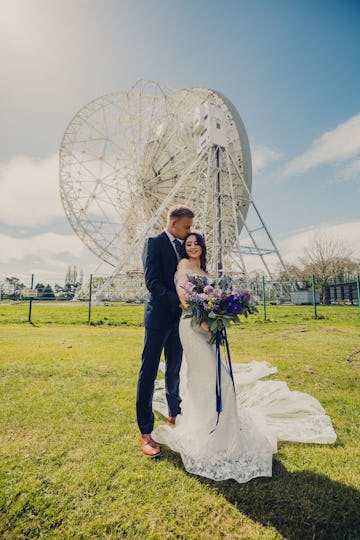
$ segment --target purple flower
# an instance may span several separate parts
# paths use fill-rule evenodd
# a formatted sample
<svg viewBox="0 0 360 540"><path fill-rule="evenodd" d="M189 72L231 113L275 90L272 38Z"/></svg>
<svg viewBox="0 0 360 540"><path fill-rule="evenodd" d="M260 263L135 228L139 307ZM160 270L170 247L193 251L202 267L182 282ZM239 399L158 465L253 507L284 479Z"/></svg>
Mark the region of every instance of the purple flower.
<svg viewBox="0 0 360 540"><path fill-rule="evenodd" d="M209 284L204 287L204 293L209 295L211 296L214 292L214 288L213 286Z"/></svg>
<svg viewBox="0 0 360 540"><path fill-rule="evenodd" d="M238 303L233 301L234 302L230 302L226 307L226 314L230 315L234 315L239 314L242 312L242 308L241 304Z"/></svg>
<svg viewBox="0 0 360 540"><path fill-rule="evenodd" d="M244 290L240 292L240 295L243 300L248 301L250 300L251 296L249 291L245 290Z"/></svg>

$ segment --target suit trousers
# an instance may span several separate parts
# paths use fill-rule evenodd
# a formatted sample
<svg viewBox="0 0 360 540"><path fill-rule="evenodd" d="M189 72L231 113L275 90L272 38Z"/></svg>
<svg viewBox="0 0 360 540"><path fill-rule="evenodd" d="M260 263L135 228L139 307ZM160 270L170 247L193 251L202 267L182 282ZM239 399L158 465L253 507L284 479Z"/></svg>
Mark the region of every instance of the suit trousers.
<svg viewBox="0 0 360 540"><path fill-rule="evenodd" d="M179 320L166 330L146 328L145 332L144 347L142 357L142 363L139 375L137 391L136 409L137 411L137 420L141 434L147 434L152 432L154 425L154 415L152 409L152 404L155 380L157 375L162 350L164 350L165 358L165 385L169 416L175 416L180 414L179 377L183 351L179 336Z"/></svg>

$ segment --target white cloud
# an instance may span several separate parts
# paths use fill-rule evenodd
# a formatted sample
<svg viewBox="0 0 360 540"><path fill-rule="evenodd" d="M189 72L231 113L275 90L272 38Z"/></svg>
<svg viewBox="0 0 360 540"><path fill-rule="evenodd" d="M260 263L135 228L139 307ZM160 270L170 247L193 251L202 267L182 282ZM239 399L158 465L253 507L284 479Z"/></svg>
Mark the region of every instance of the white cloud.
<svg viewBox="0 0 360 540"><path fill-rule="evenodd" d="M297 264L299 259L303 254L304 248L310 245L315 233L322 233L332 238L343 242L352 252L353 258L360 258L360 246L359 242L360 234L360 220L351 222L334 224L322 224L310 227L304 230L295 231L286 238L278 242L278 247L283 258L290 264Z"/></svg>
<svg viewBox="0 0 360 540"><path fill-rule="evenodd" d="M56 281L62 283L69 265L77 265L78 270L83 269L85 277L94 272L98 275L108 275L112 270L110 266L102 262L93 254L87 248L76 235L64 235L52 233L45 233L18 238L0 233L0 282L7 276L14 275L22 279L24 283L28 283L33 272L37 281L41 280L52 283Z"/></svg>
<svg viewBox="0 0 360 540"><path fill-rule="evenodd" d="M355 180L359 180L360 178L360 158L359 158L352 161L351 161L344 167L342 169L339 173L335 181L338 183Z"/></svg>
<svg viewBox="0 0 360 540"><path fill-rule="evenodd" d="M303 254L304 248L309 246L313 239L315 233L321 233L329 236L333 239L341 241L352 251L352 257L356 259L360 259L360 245L358 239L360 236L360 221L334 224L325 224L314 225L305 229L290 231L288 236L281 240L274 238L276 245L285 264L299 264L299 259ZM248 272L256 271L261 275L267 275L267 272L259 257L254 255L244 255L244 261ZM269 254L265 256L265 260L270 270L276 274L279 269L279 258L274 254ZM252 244L246 236L241 243L243 246ZM266 245L259 242L261 247Z"/></svg>
<svg viewBox="0 0 360 540"><path fill-rule="evenodd" d="M16 238L6 235L0 233L0 262L4 263L20 261L27 257L32 257L35 259L40 259L45 265L56 266L66 266L66 263L62 261L63 254L68 254L74 257L79 257L86 251L88 251L77 236L63 235L51 233L44 233L34 236Z"/></svg>
<svg viewBox="0 0 360 540"><path fill-rule="evenodd" d="M20 227L33 227L45 225L59 218L65 218L65 212L61 202L59 176L59 156L55 154L46 158L38 159L28 156L17 156L0 165L0 222L8 225ZM118 217L118 213L115 207L116 201L113 200L114 190L112 186L107 190L106 183L101 192L102 197L95 199L90 198L87 205L91 216L101 216L105 214L107 221Z"/></svg>
<svg viewBox="0 0 360 540"><path fill-rule="evenodd" d="M334 129L323 134L320 138L316 139L304 153L296 157L287 164L283 171L283 175L289 176L305 172L311 169L322 165L342 162L360 155L360 113L338 126Z"/></svg>
<svg viewBox="0 0 360 540"><path fill-rule="evenodd" d="M278 160L283 157L283 154L280 152L264 146L254 144L251 146L253 174L256 175L260 173L264 169L271 163Z"/></svg>
<svg viewBox="0 0 360 540"><path fill-rule="evenodd" d="M0 221L9 225L22 226L35 226L42 225L64 215L64 210L61 203L59 192L59 176L58 155L56 154L43 159L37 159L26 156L17 156L0 165Z"/></svg>

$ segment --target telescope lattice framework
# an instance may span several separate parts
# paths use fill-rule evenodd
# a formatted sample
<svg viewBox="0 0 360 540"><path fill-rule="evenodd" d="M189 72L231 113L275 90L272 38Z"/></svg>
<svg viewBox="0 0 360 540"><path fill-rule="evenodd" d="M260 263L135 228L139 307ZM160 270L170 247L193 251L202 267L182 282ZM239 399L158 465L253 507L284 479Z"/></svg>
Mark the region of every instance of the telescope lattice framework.
<svg viewBox="0 0 360 540"><path fill-rule="evenodd" d="M177 204L185 204L195 211L194 229L204 233L208 249L208 266L217 278L224 273L232 276L234 282L246 282L248 276L244 255L258 255L268 275L273 278L265 256L275 255L283 269L287 272L279 252L251 196L252 177L250 149L245 127L235 106L220 92L203 88L178 89L151 81L140 80L126 92L116 92L96 99L85 106L76 114L66 129L60 148L60 189L62 202L70 224L87 247L103 261L113 266L114 270L97 290L97 299L141 299L145 294L141 257L145 237L157 234L165 227L168 207ZM251 207L256 218L256 226L250 229L245 219ZM267 247L261 247L257 236L259 232L262 241L266 240ZM241 231L245 232L245 244L239 240Z"/></svg>

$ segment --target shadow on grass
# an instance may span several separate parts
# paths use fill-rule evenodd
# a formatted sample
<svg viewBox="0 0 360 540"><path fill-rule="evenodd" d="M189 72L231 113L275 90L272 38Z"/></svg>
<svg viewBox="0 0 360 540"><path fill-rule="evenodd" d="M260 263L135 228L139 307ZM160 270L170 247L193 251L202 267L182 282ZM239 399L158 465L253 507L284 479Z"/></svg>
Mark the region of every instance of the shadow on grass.
<svg viewBox="0 0 360 540"><path fill-rule="evenodd" d="M275 459L273 463L273 477L255 479L245 484L239 484L233 480L218 482L197 476L199 482L220 494L224 497L242 513L265 526L274 526L287 540L305 540L309 539L324 540L358 540L360 536L360 492L355 489L332 480L325 476L306 471L289 473L283 465ZM179 468L183 468L180 456L166 449L163 456Z"/></svg>

